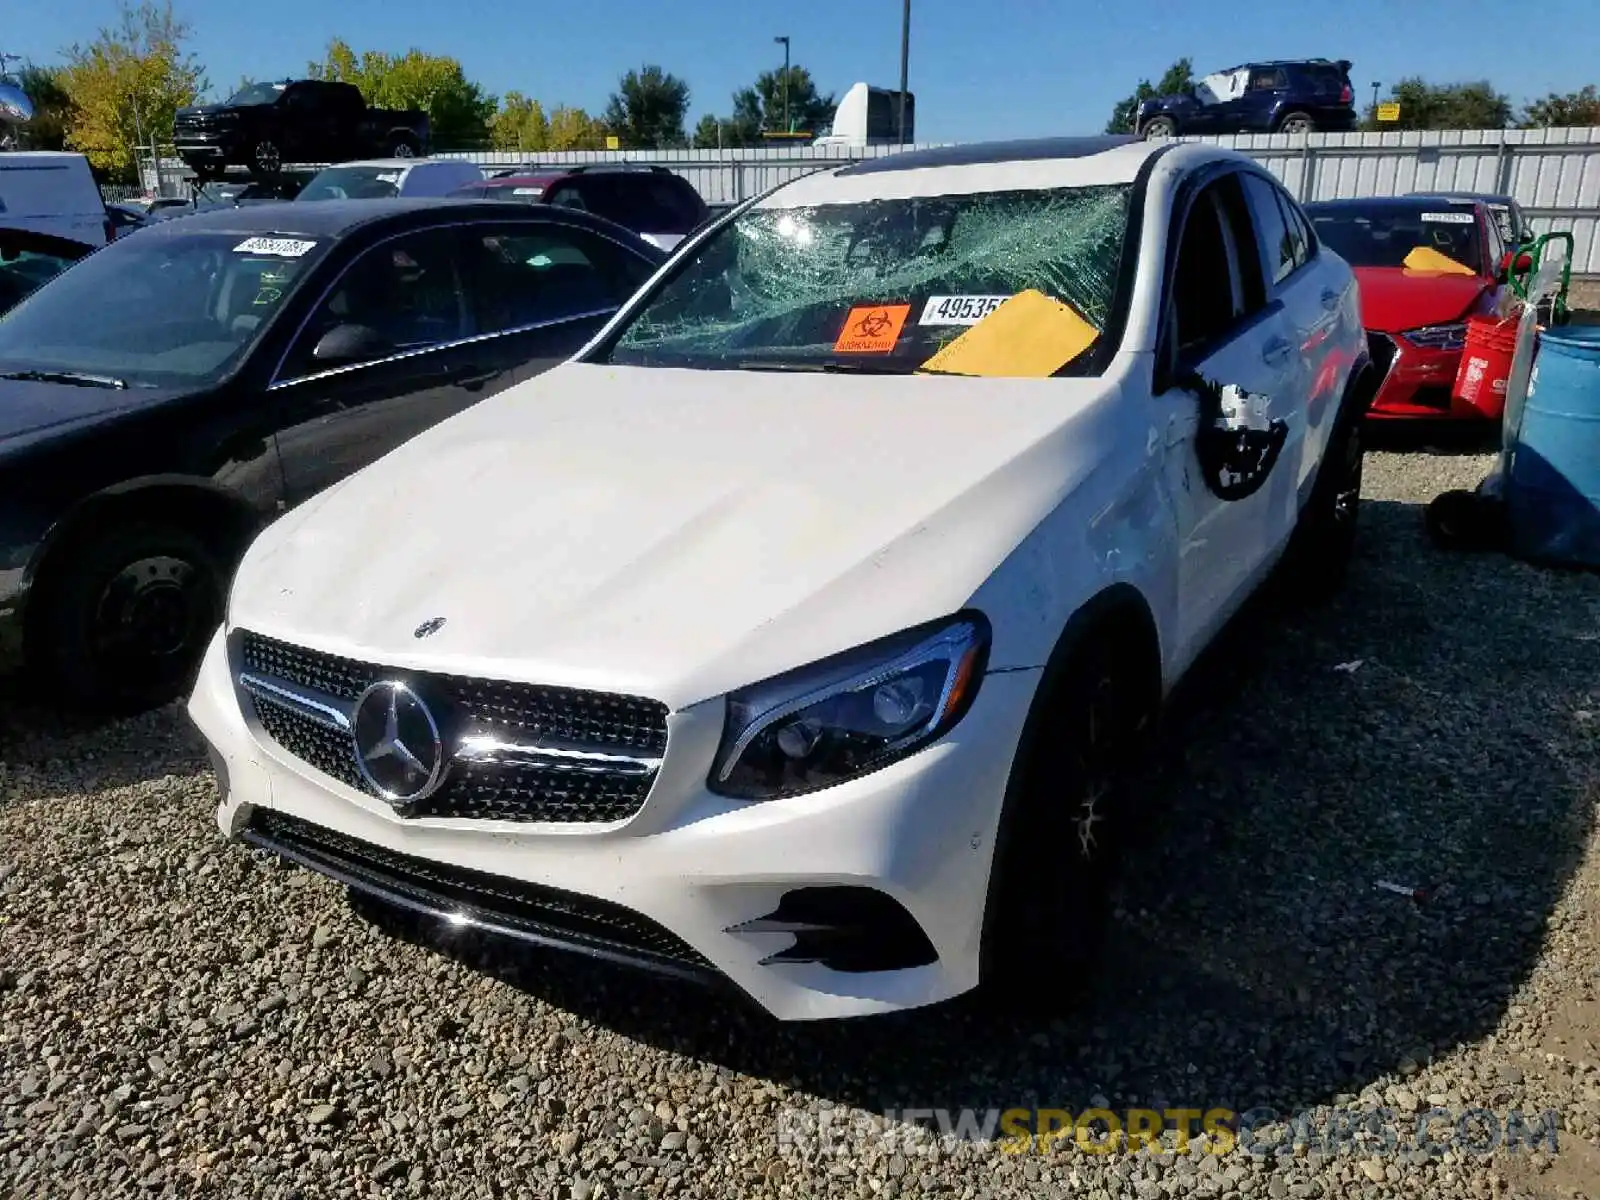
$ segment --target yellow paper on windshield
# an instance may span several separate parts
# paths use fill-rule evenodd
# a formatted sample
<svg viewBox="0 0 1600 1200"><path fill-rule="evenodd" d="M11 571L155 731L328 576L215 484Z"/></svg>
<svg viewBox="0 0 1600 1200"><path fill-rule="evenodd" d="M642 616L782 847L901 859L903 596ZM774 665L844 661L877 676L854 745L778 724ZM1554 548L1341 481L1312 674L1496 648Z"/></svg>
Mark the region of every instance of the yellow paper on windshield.
<svg viewBox="0 0 1600 1200"><path fill-rule="evenodd" d="M1475 271L1431 247L1419 246L1410 251L1404 260L1402 265L1407 269L1420 272L1475 275Z"/></svg>
<svg viewBox="0 0 1600 1200"><path fill-rule="evenodd" d="M1037 290L1026 290L1006 300L993 311L922 364L921 371L970 376L1048 378L1090 347L1100 332L1068 305Z"/></svg>

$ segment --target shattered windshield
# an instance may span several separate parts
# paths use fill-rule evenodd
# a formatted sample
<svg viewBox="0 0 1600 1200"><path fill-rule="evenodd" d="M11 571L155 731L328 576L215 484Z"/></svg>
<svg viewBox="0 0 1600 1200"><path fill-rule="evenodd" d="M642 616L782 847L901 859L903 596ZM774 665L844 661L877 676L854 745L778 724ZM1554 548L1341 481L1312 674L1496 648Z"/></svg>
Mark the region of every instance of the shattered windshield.
<svg viewBox="0 0 1600 1200"><path fill-rule="evenodd" d="M1128 221L1129 184L889 199L802 208L752 208L705 243L618 336L607 358L618 365L739 369L831 369L910 373L992 315L1003 302L1020 295L1069 310L1091 342L1110 317ZM1078 348L1063 369L1087 374L1095 357Z"/></svg>

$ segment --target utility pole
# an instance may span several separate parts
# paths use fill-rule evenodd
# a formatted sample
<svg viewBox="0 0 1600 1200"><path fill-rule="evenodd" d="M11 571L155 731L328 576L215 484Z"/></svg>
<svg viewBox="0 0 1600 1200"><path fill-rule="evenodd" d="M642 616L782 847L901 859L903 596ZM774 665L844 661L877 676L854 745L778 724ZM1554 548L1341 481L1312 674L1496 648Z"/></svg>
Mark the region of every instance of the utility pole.
<svg viewBox="0 0 1600 1200"><path fill-rule="evenodd" d="M907 98L911 0L904 0L901 47L901 69L898 108L898 142L903 147L906 143L906 102Z"/></svg>
<svg viewBox="0 0 1600 1200"><path fill-rule="evenodd" d="M782 82L783 126L785 133L790 132L792 128L790 119L789 96L790 69L791 61L790 36L776 36L774 41L783 45L785 54Z"/></svg>

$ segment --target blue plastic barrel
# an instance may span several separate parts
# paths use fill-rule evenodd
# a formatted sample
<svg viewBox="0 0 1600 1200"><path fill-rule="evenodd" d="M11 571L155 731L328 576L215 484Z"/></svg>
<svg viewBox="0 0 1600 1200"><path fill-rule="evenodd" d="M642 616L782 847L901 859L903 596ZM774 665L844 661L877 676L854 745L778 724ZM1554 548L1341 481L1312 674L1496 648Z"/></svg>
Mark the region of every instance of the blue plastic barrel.
<svg viewBox="0 0 1600 1200"><path fill-rule="evenodd" d="M1505 491L1513 554L1536 563L1600 568L1600 327L1568 327L1540 333L1540 343L1512 452L1509 475Z"/></svg>

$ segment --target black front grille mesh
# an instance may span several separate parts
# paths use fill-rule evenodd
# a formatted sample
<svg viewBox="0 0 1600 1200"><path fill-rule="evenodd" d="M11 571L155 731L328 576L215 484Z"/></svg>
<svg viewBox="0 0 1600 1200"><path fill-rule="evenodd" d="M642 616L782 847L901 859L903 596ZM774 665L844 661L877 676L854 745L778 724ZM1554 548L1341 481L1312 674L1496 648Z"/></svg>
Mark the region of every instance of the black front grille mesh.
<svg viewBox="0 0 1600 1200"><path fill-rule="evenodd" d="M445 917L458 913L483 926L584 951L660 966L674 966L696 973L714 970L706 959L668 930L634 910L599 899L406 855L271 810L257 809L251 818L246 839L295 859L359 888L406 899L428 912Z"/></svg>
<svg viewBox="0 0 1600 1200"><path fill-rule="evenodd" d="M436 674L413 677L413 686L425 688L430 704L437 703L473 725L512 739L540 737L578 746L658 758L665 751L667 706L645 698ZM492 765L455 763L440 789L405 813L412 817L441 817L520 822L600 823L624 820L638 812L654 780L654 774L564 771L525 765ZM304 649L248 632L239 639L242 670L319 692L346 703L354 702L372 682L405 674L334 655ZM253 706L264 730L279 746L319 771L357 789L371 792L357 769L354 748L349 737L291 709L257 698Z"/></svg>

